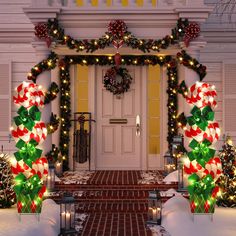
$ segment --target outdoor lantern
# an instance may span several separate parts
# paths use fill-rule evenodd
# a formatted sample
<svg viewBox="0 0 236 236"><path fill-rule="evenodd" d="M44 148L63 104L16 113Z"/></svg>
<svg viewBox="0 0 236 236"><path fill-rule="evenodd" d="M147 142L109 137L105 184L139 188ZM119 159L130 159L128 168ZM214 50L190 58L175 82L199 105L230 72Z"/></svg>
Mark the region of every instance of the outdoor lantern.
<svg viewBox="0 0 236 236"><path fill-rule="evenodd" d="M183 154L184 150L182 149L184 149L183 145L184 141L183 139L183 135L179 134L180 135L176 135L173 137L172 144L171 142L172 149L171 151L174 158L179 158L182 152ZM177 161L176 164L177 166Z"/></svg>
<svg viewBox="0 0 236 236"><path fill-rule="evenodd" d="M148 204L148 217L147 224L152 224L161 225L162 213L162 207L161 198L159 190L155 190L153 191L149 191Z"/></svg>
<svg viewBox="0 0 236 236"><path fill-rule="evenodd" d="M73 196L67 193L65 194L64 194L63 198L60 203L60 236L63 235L73 235L76 233L75 226L75 200Z"/></svg>
<svg viewBox="0 0 236 236"><path fill-rule="evenodd" d="M188 176L185 172L184 174L184 162L187 157L184 155L180 155L182 156L178 158L178 191L187 191L188 180Z"/></svg>
<svg viewBox="0 0 236 236"><path fill-rule="evenodd" d="M62 172L63 174L62 169L62 165L63 165L62 161L57 161L55 164L55 173L58 177L62 176Z"/></svg>
<svg viewBox="0 0 236 236"><path fill-rule="evenodd" d="M171 154L169 151L167 151L164 156L164 170L166 175L167 175L175 170L176 170L175 159Z"/></svg>
<svg viewBox="0 0 236 236"><path fill-rule="evenodd" d="M46 187L49 192L53 191L54 190L55 180L55 168L53 164L49 164L48 177L47 175L46 183Z"/></svg>

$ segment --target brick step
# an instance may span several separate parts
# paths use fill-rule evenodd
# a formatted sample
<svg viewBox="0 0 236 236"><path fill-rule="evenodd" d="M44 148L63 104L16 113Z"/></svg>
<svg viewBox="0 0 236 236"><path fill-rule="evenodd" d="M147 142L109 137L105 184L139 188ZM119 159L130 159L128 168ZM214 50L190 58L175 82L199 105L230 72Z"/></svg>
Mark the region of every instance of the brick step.
<svg viewBox="0 0 236 236"><path fill-rule="evenodd" d="M123 236L152 236L150 229L146 228L145 223L147 219L147 213L107 213L97 212L93 214L89 214L88 218L81 233L81 236L118 236L116 235Z"/></svg>
<svg viewBox="0 0 236 236"><path fill-rule="evenodd" d="M79 184L66 184L56 183L55 186L55 190L60 191L66 191L64 190L70 191L74 191L99 190L103 189L104 190L152 190L157 189L161 191L165 191L171 188L176 189L176 191L178 187L178 183L177 182L173 182L171 183L167 183L147 184L127 185L107 185Z"/></svg>
<svg viewBox="0 0 236 236"><path fill-rule="evenodd" d="M120 190L88 190L84 191L80 199L118 199L116 200L123 199L131 199L135 200L146 199L148 196L148 191L142 190L122 190L118 189Z"/></svg>
<svg viewBox="0 0 236 236"><path fill-rule="evenodd" d="M122 201L87 201L79 202L77 205L77 212L80 213L86 213L103 212L129 212L138 213L136 212L146 213L148 209L148 205L147 201L137 201L126 200Z"/></svg>

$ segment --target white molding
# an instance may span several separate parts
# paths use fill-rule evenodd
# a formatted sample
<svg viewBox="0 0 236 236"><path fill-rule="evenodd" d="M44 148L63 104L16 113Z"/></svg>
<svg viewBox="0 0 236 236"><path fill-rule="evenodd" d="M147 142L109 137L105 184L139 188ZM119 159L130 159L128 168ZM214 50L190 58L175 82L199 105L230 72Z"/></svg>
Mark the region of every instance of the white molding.
<svg viewBox="0 0 236 236"><path fill-rule="evenodd" d="M23 8L24 13L25 13L32 23L35 25L40 22L47 22L48 19L52 19L57 17L57 16L61 11L61 9L57 7L53 8L55 7L36 8L38 7L26 7L28 8ZM38 0L40 1L42 0Z"/></svg>

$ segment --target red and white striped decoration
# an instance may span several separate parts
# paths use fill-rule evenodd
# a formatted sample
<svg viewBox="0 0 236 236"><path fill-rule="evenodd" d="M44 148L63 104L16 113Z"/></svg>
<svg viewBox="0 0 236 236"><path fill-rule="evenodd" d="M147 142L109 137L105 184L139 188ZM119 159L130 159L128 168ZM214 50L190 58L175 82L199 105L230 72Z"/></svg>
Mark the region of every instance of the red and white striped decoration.
<svg viewBox="0 0 236 236"><path fill-rule="evenodd" d="M13 123L12 130L12 136L16 142L16 143L21 139L26 142L28 142L32 139L33 139L39 143L37 144L42 144L45 140L47 136L47 130L46 126L44 122L37 122L33 128L32 131L30 131L26 128L25 128L23 124L17 126L14 124Z"/></svg>
<svg viewBox="0 0 236 236"><path fill-rule="evenodd" d="M20 173L22 173L28 178L36 174L38 174L39 178L43 180L43 181L47 179L46 178L48 174L48 162L46 157L42 157L32 163L32 168L31 168L26 164L25 164L23 160L21 160L17 162L12 162L11 168L13 175L17 175Z"/></svg>
<svg viewBox="0 0 236 236"><path fill-rule="evenodd" d="M188 123L186 126L185 133L186 137L190 138L194 138L195 139L199 142L201 142L205 139L208 139L211 143L215 143L219 138L220 134L220 130L219 125L217 122L209 122L208 126L207 126L205 131L202 131L196 124L192 126L191 127Z"/></svg>
<svg viewBox="0 0 236 236"><path fill-rule="evenodd" d="M186 96L186 101L190 104L197 106L198 108L202 108L206 106L210 106L213 108L215 108L217 104L216 100L215 100L217 95L214 84L213 86L212 86L206 83L198 82L196 82L190 89L189 95Z"/></svg>
<svg viewBox="0 0 236 236"><path fill-rule="evenodd" d="M16 92L17 90L17 94L18 95L14 96L13 95L14 103L18 105L23 106L26 108L29 108L33 106L42 107L44 106L44 94L42 90L41 86L37 85L37 84L24 81L24 82L17 87Z"/></svg>

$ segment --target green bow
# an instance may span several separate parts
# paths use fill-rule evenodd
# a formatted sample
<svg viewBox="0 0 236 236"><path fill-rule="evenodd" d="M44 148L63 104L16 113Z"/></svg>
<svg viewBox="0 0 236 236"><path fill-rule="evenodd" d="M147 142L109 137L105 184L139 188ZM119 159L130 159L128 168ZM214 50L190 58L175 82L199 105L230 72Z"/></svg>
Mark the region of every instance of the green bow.
<svg viewBox="0 0 236 236"><path fill-rule="evenodd" d="M17 161L23 160L28 166L32 168L32 162L36 161L37 159L41 157L42 151L41 149L37 149L36 147L38 144L38 142L33 139L32 139L27 143L25 142L21 139L20 138L16 145L16 147L20 149L20 150L14 153L14 155Z"/></svg>
<svg viewBox="0 0 236 236"><path fill-rule="evenodd" d="M193 126L195 123L201 130L205 131L207 126L208 126L208 121L213 121L214 119L214 113L211 108L210 106L207 106L202 109L202 110L196 106L195 105L191 111L192 116L188 117L187 116L187 121L190 126Z"/></svg>
<svg viewBox="0 0 236 236"><path fill-rule="evenodd" d="M14 121L17 126L21 125L22 123L28 130L32 131L33 128L35 124L35 121L39 121L41 117L41 113L38 108L39 107L33 106L28 110L25 107L21 106L18 111L19 116L14 117Z"/></svg>
<svg viewBox="0 0 236 236"><path fill-rule="evenodd" d="M215 150L208 147L212 144L211 143L209 140L205 139L201 142L199 143L194 139L190 142L189 147L193 149L193 150L187 153L188 157L189 157L190 161L197 160L197 161L203 168L205 167L205 163L209 161L215 154Z"/></svg>
<svg viewBox="0 0 236 236"><path fill-rule="evenodd" d="M17 195L23 194L24 195L29 195L31 199L34 199L38 194L42 186L42 182L37 174L36 174L31 177L27 179L25 175L22 173L21 173L17 175L14 180L15 181L14 190Z"/></svg>
<svg viewBox="0 0 236 236"><path fill-rule="evenodd" d="M215 186L214 180L213 179L211 175L209 174L205 176L201 179L200 178L196 173L194 173L188 177L188 183L189 183L188 187L187 187L190 194L191 195L195 194L198 195L202 195L205 200L207 200L211 195L213 190Z"/></svg>

